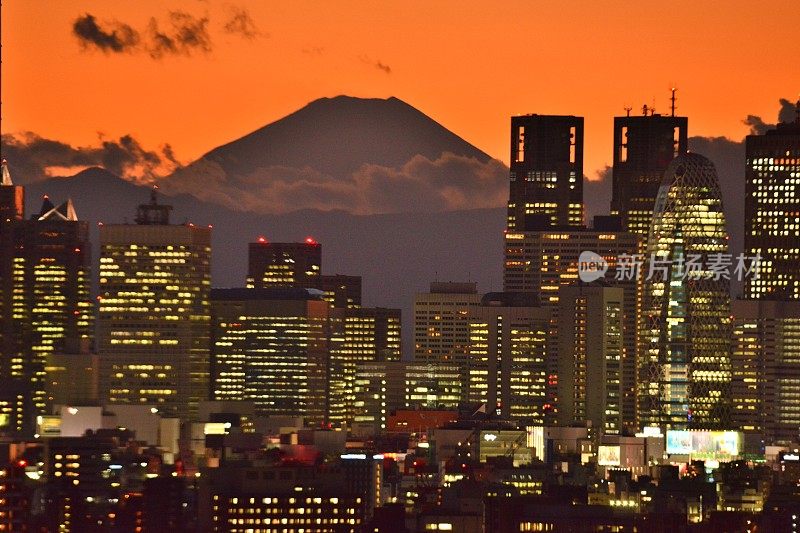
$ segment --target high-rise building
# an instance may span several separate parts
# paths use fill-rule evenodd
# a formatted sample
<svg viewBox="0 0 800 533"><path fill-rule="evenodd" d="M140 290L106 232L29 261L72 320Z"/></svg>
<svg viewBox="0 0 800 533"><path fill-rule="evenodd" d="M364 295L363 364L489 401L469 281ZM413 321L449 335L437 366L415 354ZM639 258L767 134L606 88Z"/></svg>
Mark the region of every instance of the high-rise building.
<svg viewBox="0 0 800 533"><path fill-rule="evenodd" d="M319 288L319 277L321 273L321 244L311 237L300 243L277 243L269 242L265 237L259 237L256 242L250 243L248 247L248 263L247 288L288 287Z"/></svg>
<svg viewBox="0 0 800 533"><path fill-rule="evenodd" d="M551 315L550 309L539 306L538 295L531 293L489 293L484 296L480 307L473 312L469 323L470 343L469 381L466 396L471 404L486 405L487 411L495 412L508 419L518 420L530 424L543 424L545 415L548 347Z"/></svg>
<svg viewBox="0 0 800 533"><path fill-rule="evenodd" d="M360 307L362 303L362 280L361 276L355 276L335 274L336 275L320 275L318 283L315 287L324 292L323 298L330 303L332 307L339 308L347 308Z"/></svg>
<svg viewBox="0 0 800 533"><path fill-rule="evenodd" d="M677 429L695 428L708 429L727 428L729 423L731 370L730 355L732 331L729 288L730 271L726 271L725 257L728 252L728 237L719 184L714 166L707 158L696 154L681 154L669 164L658 193L645 256L638 358L638 425Z"/></svg>
<svg viewBox="0 0 800 533"><path fill-rule="evenodd" d="M401 342L400 335L401 313L400 309L374 308L336 308L331 309L331 335L328 388L328 420L336 425L352 421L355 415L354 392L357 365L364 363L391 361L399 361L401 357Z"/></svg>
<svg viewBox="0 0 800 533"><path fill-rule="evenodd" d="M355 424L372 426L376 430L386 430L387 417L394 411L406 407L405 375L407 363L397 361L364 363L357 365L354 383L354 410L352 420Z"/></svg>
<svg viewBox="0 0 800 533"><path fill-rule="evenodd" d="M407 363L405 367L406 406L414 408L443 409L456 409L463 398L461 390L462 378L462 368L454 364L429 364Z"/></svg>
<svg viewBox="0 0 800 533"><path fill-rule="evenodd" d="M470 340L469 323L471 313L480 306L481 298L477 291L477 284L470 282L431 282L429 293L419 293L415 295L414 314L414 361L423 364L441 364L458 365L461 370L461 389L464 393L468 389L469 377L468 365Z"/></svg>
<svg viewBox="0 0 800 533"><path fill-rule="evenodd" d="M748 276L745 280L745 297L749 299L800 299L800 100L797 104L797 117L794 123L783 123L761 135L751 135L746 138L746 155L745 224L744 247L747 256L761 258L757 276Z"/></svg>
<svg viewBox="0 0 800 533"><path fill-rule="evenodd" d="M50 355L58 353L88 353L92 340L94 315L90 292L90 265L91 257L87 222L78 220L71 199L56 207L45 196L40 213L27 220L12 219L0 221L0 314L2 333L0 354L0 432L32 434L35 428L36 416L45 413L48 409L46 362Z"/></svg>
<svg viewBox="0 0 800 533"><path fill-rule="evenodd" d="M209 354L211 229L190 224L172 225L168 222L171 206L158 204L154 188L150 202L139 206L135 224L105 224L100 227L100 257L98 335L98 352L101 358L101 400L113 404L153 404L170 416L189 419L195 416L199 401L208 399Z"/></svg>
<svg viewBox="0 0 800 533"><path fill-rule="evenodd" d="M254 402L258 415L280 415L302 417L307 424L319 424L325 420L327 413L327 385L329 378L329 304L307 289L286 287L264 289L215 289L211 291L212 311L212 399L217 400L245 400Z"/></svg>
<svg viewBox="0 0 800 533"><path fill-rule="evenodd" d="M511 231L524 231L545 229L549 226L579 226L584 223L583 184L583 118L574 116L533 115L513 116L511 122L510 190L507 227Z"/></svg>
<svg viewBox="0 0 800 533"><path fill-rule="evenodd" d="M647 105L642 116L614 117L613 183L611 207L612 214L621 216L623 229L646 237L649 231L655 200L667 166L674 158L687 151L687 118L654 114L647 115Z"/></svg>
<svg viewBox="0 0 800 533"><path fill-rule="evenodd" d="M4 158L0 164L1 179L0 180L0 221L21 220L24 218L24 187L13 184L6 160Z"/></svg>
<svg viewBox="0 0 800 533"><path fill-rule="evenodd" d="M636 376L637 280L635 276L622 276L622 257L633 258L641 253L644 239L634 233L596 229L574 228L567 230L538 231L530 232L506 232L505 240L504 290L511 292L530 292L538 294L542 306L549 309L552 314L550 335L554 341L548 346L547 378L546 424L555 424L558 401L558 335L559 291L561 287L575 283L579 280L579 260L583 252L593 252L607 262L607 269L603 277L609 284L623 288L625 299L623 322L623 386L625 397L623 403L628 420L634 416Z"/></svg>
<svg viewBox="0 0 800 533"><path fill-rule="evenodd" d="M625 419L624 401L629 397L625 394L624 365L625 361L623 328L625 304L624 288L609 286L603 279L588 284L580 282L560 288L558 320L558 424L568 426L578 423L591 422L591 426L603 433L619 433L624 429L633 429L635 422L635 404L631 403L627 410L630 418Z"/></svg>
<svg viewBox="0 0 800 533"><path fill-rule="evenodd" d="M761 434L766 445L786 445L797 442L800 437L800 346L800 301L768 301L736 300L732 303L734 322L733 348L731 358L732 378L731 394L732 400L731 420L734 428Z"/></svg>

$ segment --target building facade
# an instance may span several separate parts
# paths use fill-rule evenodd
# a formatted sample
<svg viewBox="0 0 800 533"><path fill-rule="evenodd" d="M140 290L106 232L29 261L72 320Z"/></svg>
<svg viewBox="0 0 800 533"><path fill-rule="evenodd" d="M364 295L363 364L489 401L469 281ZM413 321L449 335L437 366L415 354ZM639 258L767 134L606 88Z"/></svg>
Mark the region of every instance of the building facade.
<svg viewBox="0 0 800 533"><path fill-rule="evenodd" d="M783 123L762 135L751 135L746 138L745 232L744 243L746 256L757 256L761 258L757 276L749 276L745 281L745 298L752 299L800 300L800 102L798 102L798 114L794 123Z"/></svg>
<svg viewBox="0 0 800 533"><path fill-rule="evenodd" d="M537 296L531 293L488 293L483 298L481 307L474 312L470 322L470 354L468 390L466 396L473 406L485 405L487 412L494 412L507 419L512 419L531 424L543 424L545 414L548 350L551 313L549 309L540 306Z"/></svg>
<svg viewBox="0 0 800 533"><path fill-rule="evenodd" d="M319 424L326 420L330 349L329 342L329 305L318 295L301 288L241 289L215 289L211 291L212 311L212 399L217 400L240 400L253 401L258 415L278 415L302 417L307 424Z"/></svg>
<svg viewBox="0 0 800 533"><path fill-rule="evenodd" d="M584 222L583 191L583 117L532 114L512 117L511 124L510 189L507 226L510 231L524 231L544 229L550 226L581 226Z"/></svg>
<svg viewBox="0 0 800 533"><path fill-rule="evenodd" d="M619 433L626 429L633 429L635 424L635 404L626 405L625 360L623 328L625 312L625 296L623 288L610 286L603 282L598 281L589 284L579 283L562 287L560 291L558 319L558 424L566 426L588 422L602 434Z"/></svg>
<svg viewBox="0 0 800 533"><path fill-rule="evenodd" d="M786 445L797 442L800 437L800 301L769 301L735 300L732 304L734 320L734 337L731 364L733 377L731 390L732 404L731 421L734 427L743 431L762 434L765 444Z"/></svg>
<svg viewBox="0 0 800 533"><path fill-rule="evenodd" d="M60 353L87 354L91 348L94 330L94 308L90 293L90 271L91 253L87 223L79 220L70 199L57 207L45 196L40 212L27 220L12 219L0 221L0 319L2 330L0 345L0 379L4 385L0 389L0 433L32 435L35 429L36 416L47 413L50 404L47 392L46 362L49 356Z"/></svg>
<svg viewBox="0 0 800 533"><path fill-rule="evenodd" d="M639 337L638 368L638 424L674 429L725 429L730 421L731 345L730 272L721 267L728 252L728 236L719 185L714 164L699 154L684 154L672 161L666 171L655 206L642 273L644 277Z"/></svg>
<svg viewBox="0 0 800 533"><path fill-rule="evenodd" d="M431 282L429 292L416 294L414 308L414 362L422 364L436 364L457 365L461 370L461 391L467 391L469 379L468 369L470 340L469 327L470 314L480 306L481 298L477 291L477 284L470 282Z"/></svg>
<svg viewBox="0 0 800 533"><path fill-rule="evenodd" d="M97 344L101 362L101 399L108 404L153 404L170 415L185 419L194 417L199 402L208 398L210 308L209 298L210 288L211 228L191 224L173 225L169 223L170 206L158 204L155 189L149 204L140 205L135 224L105 224L100 227L100 259L98 333Z"/></svg>
<svg viewBox="0 0 800 533"><path fill-rule="evenodd" d="M654 114L648 115L646 105L642 116L614 117L614 141L611 213L621 218L623 229L646 237L651 223L656 197L663 178L664 172L672 159L687 151L687 129L688 121L686 117L667 116Z"/></svg>

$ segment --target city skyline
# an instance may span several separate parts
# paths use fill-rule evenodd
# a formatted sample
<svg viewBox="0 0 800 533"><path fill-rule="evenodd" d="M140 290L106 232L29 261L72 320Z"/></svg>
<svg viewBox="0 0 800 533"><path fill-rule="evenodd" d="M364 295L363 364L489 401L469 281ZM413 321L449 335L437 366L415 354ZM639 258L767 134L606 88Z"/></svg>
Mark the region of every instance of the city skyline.
<svg viewBox="0 0 800 533"><path fill-rule="evenodd" d="M800 497L800 99L782 97L800 87L792 29L777 31L793 4L779 0L757 6L735 0L723 10L703 3L645 4L422 4L273 4L220 0L125 3L32 1L3 7L3 91L0 202L0 531L234 533L508 533L521 531L798 532ZM772 94L777 115L744 110ZM627 102L628 92L645 94L669 80L662 95Z"/></svg>

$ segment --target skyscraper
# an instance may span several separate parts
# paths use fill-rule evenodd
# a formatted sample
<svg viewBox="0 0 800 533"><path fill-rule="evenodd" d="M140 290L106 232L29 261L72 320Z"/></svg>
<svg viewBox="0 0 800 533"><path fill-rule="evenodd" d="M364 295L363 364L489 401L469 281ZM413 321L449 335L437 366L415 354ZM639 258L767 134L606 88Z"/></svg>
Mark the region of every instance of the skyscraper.
<svg viewBox="0 0 800 533"><path fill-rule="evenodd" d="M4 158L0 164L1 179L0 182L0 221L13 220L20 220L24 218L24 189L22 186L14 185L7 165L7 161Z"/></svg>
<svg viewBox="0 0 800 533"><path fill-rule="evenodd" d="M729 422L731 369L730 365L731 327L729 284L724 259L728 251L728 238L718 179L713 164L705 157L695 154L682 154L671 162L666 171L656 202L645 256L641 322L639 336L638 413L640 426L651 425L676 429L695 428L712 429L728 427Z"/></svg>
<svg viewBox="0 0 800 533"><path fill-rule="evenodd" d="M415 363L457 365L461 370L461 391L466 392L469 382L468 366L470 338L469 329L470 314L481 305L481 297L477 292L477 284L470 282L431 282L429 293L419 293L415 296L414 313L414 359Z"/></svg>
<svg viewBox="0 0 800 533"><path fill-rule="evenodd" d="M800 301L770 301L736 300L732 304L734 320L734 336L731 363L733 380L731 389L732 405L732 426L738 429L761 434L766 445L788 445L796 442L800 436L800 345Z"/></svg>
<svg viewBox="0 0 800 533"><path fill-rule="evenodd" d="M614 117L613 183L611 207L612 214L620 216L623 224L623 229L646 237L649 231L656 197L663 178L663 174L670 161L687 150L687 127L688 121L687 117L666 116L654 114L647 115L647 105L642 116Z"/></svg>
<svg viewBox="0 0 800 533"><path fill-rule="evenodd" d="M329 379L329 304L307 289L278 287L263 289L215 289L211 291L213 323L212 344L213 359L212 370L212 397L216 400L245 400L254 402L258 414L302 417L309 424L319 424L327 418L327 386Z"/></svg>
<svg viewBox="0 0 800 533"><path fill-rule="evenodd" d="M633 278L617 279L620 268L620 258L626 256L631 257L641 252L642 238L634 233L580 228L559 230L522 232L506 232L505 240L504 290L512 292L530 292L538 294L542 305L552 312L550 336L556 340L558 336L559 291L561 287L575 283L579 278L579 258L584 251L593 252L604 259L609 267L603 277L608 283L622 288L625 296L623 315L623 388L625 396L623 404L628 420L634 416L636 369L636 330L637 280ZM552 342L548 348L547 379L546 424L554 424L558 401L558 342Z"/></svg>
<svg viewBox="0 0 800 533"><path fill-rule="evenodd" d="M139 206L135 224L108 224L100 226L100 261L98 335L98 352L101 358L101 397L109 404L155 404L168 415L188 419L196 414L198 402L208 398L209 353L211 228L190 224L172 225L168 222L171 206L158 204L154 188L150 202Z"/></svg>
<svg viewBox="0 0 800 533"><path fill-rule="evenodd" d="M48 357L59 353L87 353L92 345L94 315L90 292L90 267L91 255L87 222L79 221L71 199L56 207L45 196L40 213L27 220L0 220L0 272L2 335L0 351L0 430L33 434L36 416L46 412L48 405L46 390L48 384L45 370Z"/></svg>
<svg viewBox="0 0 800 533"><path fill-rule="evenodd" d="M635 422L635 404L623 405L628 397L625 390L625 360L623 326L625 303L625 294L623 288L610 286L603 279L588 284L580 282L560 288L558 319L558 424L568 426L574 423L592 422L592 427L603 433L619 433L626 429L633 429Z"/></svg>
<svg viewBox="0 0 800 533"><path fill-rule="evenodd" d="M551 313L549 308L541 307L535 293L488 293L483 298L480 307L473 312L469 323L470 341L468 369L469 375L467 398L471 404L485 404L488 411L498 412L501 416L531 424L542 424L545 416L547 365Z"/></svg>
<svg viewBox="0 0 800 533"><path fill-rule="evenodd" d="M269 242L265 237L259 237L256 242L248 244L248 264L247 287L255 288L276 287L292 287L319 288L319 277L321 273L321 244L311 237L300 243L277 243Z"/></svg>
<svg viewBox="0 0 800 533"><path fill-rule="evenodd" d="M337 308L330 310L331 321L328 390L328 420L336 425L353 421L355 414L354 404L355 400L354 390L357 366L363 363L401 361L401 313L399 309L353 307L349 308Z"/></svg>
<svg viewBox="0 0 800 533"><path fill-rule="evenodd" d="M507 227L512 231L521 231L545 229L549 226L579 226L583 224L584 211L583 202L583 117L532 114L512 117L511 122L510 190Z"/></svg>
<svg viewBox="0 0 800 533"><path fill-rule="evenodd" d="M744 244L746 256L761 256L758 276L748 276L745 281L745 297L751 299L800 299L800 100L797 104L797 117L794 123L783 123L761 135L751 135L746 138L746 152L745 229Z"/></svg>

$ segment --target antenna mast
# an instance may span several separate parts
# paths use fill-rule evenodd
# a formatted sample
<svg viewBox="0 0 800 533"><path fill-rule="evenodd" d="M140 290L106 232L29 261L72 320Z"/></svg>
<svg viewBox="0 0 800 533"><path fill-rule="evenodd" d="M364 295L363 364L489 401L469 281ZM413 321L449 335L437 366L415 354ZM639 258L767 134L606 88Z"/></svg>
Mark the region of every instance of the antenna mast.
<svg viewBox="0 0 800 533"><path fill-rule="evenodd" d="M674 86L671 89L671 99L670 97L671 105L671 116L673 117L675 116L675 112L677 108L676 105L676 94L677 90Z"/></svg>

